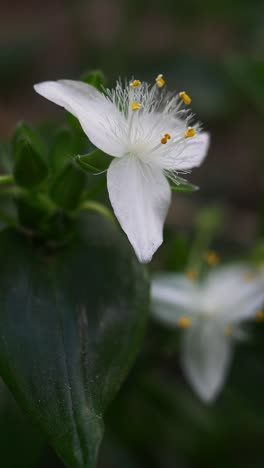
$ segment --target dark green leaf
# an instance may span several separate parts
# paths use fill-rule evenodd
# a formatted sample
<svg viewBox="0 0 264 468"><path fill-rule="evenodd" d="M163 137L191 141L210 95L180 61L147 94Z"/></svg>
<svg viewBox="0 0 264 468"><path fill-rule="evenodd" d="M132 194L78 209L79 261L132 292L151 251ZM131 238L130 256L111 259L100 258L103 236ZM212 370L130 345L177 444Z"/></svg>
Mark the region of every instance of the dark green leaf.
<svg viewBox="0 0 264 468"><path fill-rule="evenodd" d="M86 171L90 173L97 174L107 170L112 159L112 157L110 156L98 149L92 150L89 154L76 156L75 160L80 167Z"/></svg>
<svg viewBox="0 0 264 468"><path fill-rule="evenodd" d="M76 154L75 143L74 135L72 129L65 127L61 128L56 132L54 140L52 147L51 164L53 172L58 172L62 170L66 164L70 161L72 156Z"/></svg>
<svg viewBox="0 0 264 468"><path fill-rule="evenodd" d="M21 468L21 460L23 460L23 465L28 468L36 468L41 457L42 458L45 446L45 442L43 436L36 426L32 424L32 423L21 410L15 401L11 393L6 386L1 378L0 380L0 417L1 421L0 432L0 442L1 464L4 468Z"/></svg>
<svg viewBox="0 0 264 468"><path fill-rule="evenodd" d="M0 345L0 373L20 404L42 428L51 443L68 468L94 468L103 430L102 414L109 401L115 396L133 361L141 343L146 317L148 290L145 275L126 240L111 222L98 215L90 215L81 227L79 233L67 250L56 254L43 256L22 238L9 231L0 232L0 253L1 261L0 320L1 324Z"/></svg>
<svg viewBox="0 0 264 468"><path fill-rule="evenodd" d="M36 130L31 128L27 122L21 121L17 124L14 133L12 137L12 143L13 151L16 152L16 149L18 144L21 140L25 140L29 142L33 146L34 150L42 156L46 155L46 147L44 143L44 142L39 134Z"/></svg>
<svg viewBox="0 0 264 468"><path fill-rule="evenodd" d="M51 197L56 204L60 207L66 210L73 210L79 205L85 186L86 178L84 172L83 172L71 162L65 167L62 173L58 176L53 185L51 189Z"/></svg>
<svg viewBox="0 0 264 468"><path fill-rule="evenodd" d="M262 112L264 111L264 89L263 85L264 81L264 62L263 58L256 59L256 58L241 56L234 56L229 59L225 62L226 69L231 78L234 82L237 87L252 101L257 109Z"/></svg>
<svg viewBox="0 0 264 468"><path fill-rule="evenodd" d="M175 181L175 182L170 181L170 185L172 190L176 192L193 192L199 190L199 187L194 185L190 183L186 180L180 177L177 177Z"/></svg>
<svg viewBox="0 0 264 468"><path fill-rule="evenodd" d="M27 139L19 139L16 144L15 151L15 156L14 175L16 183L21 186L27 188L31 188L39 184L47 178L48 174L48 168L45 162L40 154L34 147L31 142Z"/></svg>
<svg viewBox="0 0 264 468"><path fill-rule="evenodd" d="M105 87L106 83L106 79L102 71L98 70L93 70L85 73L81 76L81 80L95 87L100 91L102 91L102 88Z"/></svg>

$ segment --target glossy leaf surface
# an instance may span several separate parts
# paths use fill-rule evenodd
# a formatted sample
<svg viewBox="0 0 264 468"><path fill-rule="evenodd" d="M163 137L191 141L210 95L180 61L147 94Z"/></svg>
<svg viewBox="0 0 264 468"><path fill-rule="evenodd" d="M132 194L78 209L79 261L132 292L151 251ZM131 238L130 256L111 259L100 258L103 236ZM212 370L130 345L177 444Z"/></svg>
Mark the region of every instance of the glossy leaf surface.
<svg viewBox="0 0 264 468"><path fill-rule="evenodd" d="M1 332L0 341L0 372L19 403L39 425L66 465L71 468L94 468L103 432L103 422L102 417L105 407L116 394L130 367L140 346L145 323L148 298L148 286L144 271L137 261L127 241L112 223L98 215L86 216L69 248L56 253L44 254L12 231L3 231L0 235L1 278L0 309Z"/></svg>

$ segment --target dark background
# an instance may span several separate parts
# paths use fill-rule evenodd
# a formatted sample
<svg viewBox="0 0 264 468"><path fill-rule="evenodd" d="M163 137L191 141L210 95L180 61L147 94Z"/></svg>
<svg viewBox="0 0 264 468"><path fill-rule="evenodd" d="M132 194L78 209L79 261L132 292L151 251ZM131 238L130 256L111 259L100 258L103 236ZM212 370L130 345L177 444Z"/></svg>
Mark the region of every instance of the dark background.
<svg viewBox="0 0 264 468"><path fill-rule="evenodd" d="M1 0L0 12L0 137L7 137L18 120L25 119L35 123L42 122L49 117L62 118L61 111L35 94L32 88L33 83L48 79L69 78L78 79L81 73L89 69L102 68L108 77L110 86L118 76L137 76L141 79L153 80L157 73L164 73L170 89L187 90L193 98L192 107L213 137L208 159L200 170L195 171L191 179L202 187L199 196L191 200L177 196L178 203L171 210L170 222L175 223L179 219L179 226L191 219L194 206L200 199L226 201L232 211L228 224L239 238L249 240L256 227L252 211L258 209L263 177L262 153L263 149L262 134L264 106L264 66L263 62L264 34L263 20L264 12L263 2L256 0L249 2L245 0L213 0L180 2L176 0L150 1L103 0L25 1Z"/></svg>
<svg viewBox="0 0 264 468"><path fill-rule="evenodd" d="M76 79L86 70L100 68L105 72L111 86L119 75L153 80L158 73L163 73L171 89L186 90L192 97L192 106L212 138L209 155L202 167L194 171L189 180L201 187L200 193L191 195L175 194L165 234L170 241L172 235L181 236L178 245L185 246L184 235L192 229L197 212L204 206L216 204L223 206L224 216L220 227L221 239L217 245L224 256L238 256L252 249L264 230L261 214L264 184L263 177L264 53L264 3L259 0L213 0L180 2L176 0L148 1L141 0L11 1L2 0L0 6L0 139L7 139L18 120L25 119L36 125L50 119L63 120L63 112L33 92L33 83L49 79L69 78ZM194 397L184 381L177 364L178 358L169 345L171 332L152 326L146 341L145 350L116 402L112 406L107 417L107 431L100 462L103 468L177 468L222 467L260 468L264 467L264 405L263 400L264 374L263 325L252 326L253 339L239 347L230 378L222 395L212 408L205 407ZM41 468L61 466L52 452L47 450L38 432L20 415L3 386L1 392L0 447L4 468L27 467ZM167 268L171 266L170 255L163 246L156 262Z"/></svg>

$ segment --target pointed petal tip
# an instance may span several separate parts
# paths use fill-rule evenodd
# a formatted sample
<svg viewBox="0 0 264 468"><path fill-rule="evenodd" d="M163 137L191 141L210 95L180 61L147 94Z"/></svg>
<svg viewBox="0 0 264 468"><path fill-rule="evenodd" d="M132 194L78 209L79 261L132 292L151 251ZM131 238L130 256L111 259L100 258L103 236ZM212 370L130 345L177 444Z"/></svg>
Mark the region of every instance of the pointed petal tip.
<svg viewBox="0 0 264 468"><path fill-rule="evenodd" d="M159 240L157 237L155 244L151 244L147 243L145 245L141 245L135 244L131 242L133 248L135 253L138 260L141 264L147 264L151 262L154 255L158 249L159 249L163 242L163 233L161 232ZM127 236L130 241L128 234Z"/></svg>
<svg viewBox="0 0 264 468"><path fill-rule="evenodd" d="M182 343L182 353L181 357L183 370L186 377L191 386L200 399L207 403L213 402L223 387L230 367L232 355L232 342L226 336L222 327L216 326L213 322L206 319L200 320L191 327L185 331Z"/></svg>
<svg viewBox="0 0 264 468"><path fill-rule="evenodd" d="M38 93L39 93L39 91L41 88L41 83L36 83L33 85L33 89Z"/></svg>
<svg viewBox="0 0 264 468"><path fill-rule="evenodd" d="M136 256L138 260L141 264L146 264L150 263L154 254L154 251L153 253L147 252L139 252L134 246L134 249Z"/></svg>
<svg viewBox="0 0 264 468"><path fill-rule="evenodd" d="M34 90L40 95L52 101L56 102L53 97L54 93L54 85L56 88L56 82L54 81L47 81L43 82L37 83L33 85Z"/></svg>
<svg viewBox="0 0 264 468"><path fill-rule="evenodd" d="M217 387L218 388L211 388L211 389L194 386L192 386L193 390L197 396L204 404L208 405L212 405L215 401L219 395L221 388Z"/></svg>
<svg viewBox="0 0 264 468"><path fill-rule="evenodd" d="M167 180L160 169L144 164L137 158L129 156L123 156L123 157L112 161L108 169L107 176L107 184L109 196L114 212L122 228L126 234L133 248L140 263L149 263L152 257L163 241L163 227L167 213L171 198L171 191Z"/></svg>

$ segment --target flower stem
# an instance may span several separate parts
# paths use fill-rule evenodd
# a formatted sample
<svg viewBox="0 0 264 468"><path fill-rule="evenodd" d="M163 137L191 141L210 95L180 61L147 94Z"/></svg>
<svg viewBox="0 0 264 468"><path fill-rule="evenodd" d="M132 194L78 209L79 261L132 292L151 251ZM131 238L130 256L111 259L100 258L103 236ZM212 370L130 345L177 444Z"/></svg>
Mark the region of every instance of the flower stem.
<svg viewBox="0 0 264 468"><path fill-rule="evenodd" d="M102 204L95 201L84 201L80 207L80 211L83 210L90 210L98 212L100 214L101 214L106 217L113 222L115 222L115 218L112 213L107 207Z"/></svg>

